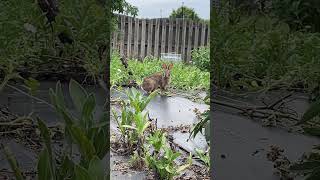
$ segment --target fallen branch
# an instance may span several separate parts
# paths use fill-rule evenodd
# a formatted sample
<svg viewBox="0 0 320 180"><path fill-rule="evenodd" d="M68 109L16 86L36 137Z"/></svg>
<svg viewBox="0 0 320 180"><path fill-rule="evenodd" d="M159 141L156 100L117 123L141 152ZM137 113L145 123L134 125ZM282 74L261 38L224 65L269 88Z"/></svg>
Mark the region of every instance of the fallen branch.
<svg viewBox="0 0 320 180"><path fill-rule="evenodd" d="M241 114L244 115L248 116L252 118L268 119L271 118L284 118L293 121L298 121L299 119L295 116L292 115L292 113L288 113L283 111L282 108L285 102L285 100L292 96L292 94L289 94L285 96L274 102L269 105L260 106L256 106L240 105L221 101L217 100L212 100L213 104L220 105L226 107L235 109L241 111Z"/></svg>

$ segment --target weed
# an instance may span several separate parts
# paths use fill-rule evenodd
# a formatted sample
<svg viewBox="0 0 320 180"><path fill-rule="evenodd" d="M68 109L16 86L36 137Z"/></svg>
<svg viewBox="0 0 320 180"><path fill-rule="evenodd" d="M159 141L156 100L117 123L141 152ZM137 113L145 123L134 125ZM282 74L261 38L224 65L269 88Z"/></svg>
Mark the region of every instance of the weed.
<svg viewBox="0 0 320 180"><path fill-rule="evenodd" d="M210 167L210 163L209 150L206 154L203 150L199 149L197 149L195 150L198 157L207 167Z"/></svg>
<svg viewBox="0 0 320 180"><path fill-rule="evenodd" d="M210 72L210 59L209 55L210 53L210 49L206 47L201 47L198 49L194 49L192 52L192 61L195 66L202 70L204 70L208 72Z"/></svg>
<svg viewBox="0 0 320 180"><path fill-rule="evenodd" d="M145 157L145 161L147 165L155 171L157 177L162 180L169 180L173 179L174 176L178 175L192 164L192 162L191 153L186 164L180 166L175 163L175 161L181 154L178 152L174 152L171 148L167 146L166 141L165 134L159 131L156 132L156 133L152 135L149 139L150 145L146 148ZM151 149L152 146L154 149L154 153L150 153Z"/></svg>

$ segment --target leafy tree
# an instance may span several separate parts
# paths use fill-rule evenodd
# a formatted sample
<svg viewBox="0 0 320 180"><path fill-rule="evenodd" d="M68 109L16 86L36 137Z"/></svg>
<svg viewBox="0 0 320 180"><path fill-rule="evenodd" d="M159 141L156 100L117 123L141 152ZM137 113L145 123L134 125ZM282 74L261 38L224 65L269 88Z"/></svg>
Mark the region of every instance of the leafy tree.
<svg viewBox="0 0 320 180"><path fill-rule="evenodd" d="M170 14L170 18L182 18L191 19L195 21L199 21L201 20L197 14L194 10L193 8L189 8L184 6L182 6L177 9L172 11L171 16Z"/></svg>

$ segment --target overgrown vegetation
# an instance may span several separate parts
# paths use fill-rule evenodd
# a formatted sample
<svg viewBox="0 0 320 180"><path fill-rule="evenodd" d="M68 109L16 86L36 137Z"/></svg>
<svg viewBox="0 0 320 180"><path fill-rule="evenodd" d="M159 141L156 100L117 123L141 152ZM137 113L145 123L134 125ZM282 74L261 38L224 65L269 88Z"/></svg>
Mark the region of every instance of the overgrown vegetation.
<svg viewBox="0 0 320 180"><path fill-rule="evenodd" d="M290 171L302 174L301 173L305 176L306 176L306 179L319 179L320 177L319 168L320 170L320 145L318 145L313 148L313 151L306 156L299 162L297 162L290 167ZM318 126L311 126L307 124L308 122L312 121L317 123L318 124L319 123L320 111L320 100L319 100L315 102L311 105L311 106L304 114L301 120L298 124L300 124L304 125L304 131L309 134L318 137L320 137L320 127Z"/></svg>
<svg viewBox="0 0 320 180"><path fill-rule="evenodd" d="M234 90L244 90L248 91L259 90L268 90L276 88L297 89L311 91L319 85L320 74L319 69L320 34L301 30L297 31L291 28L284 20L276 18L268 14L258 14L249 16L238 9L230 8L227 3L225 6L229 8L227 13L220 13L224 11L214 11L212 17L212 22L211 26L212 32L211 50L214 55L212 60L215 74L213 78L216 84L221 88L230 88Z"/></svg>
<svg viewBox="0 0 320 180"><path fill-rule="evenodd" d="M211 15L211 57L214 76L212 81L221 88L230 89L234 91L257 91L264 92L275 89L296 90L315 94L319 97L320 63L319 59L320 45L319 21L317 20L320 16L319 12L320 6L319 1L309 0L304 1L300 0L283 0L241 1L225 0L221 9L212 8ZM306 179L320 179L319 146L316 146L310 154L302 161L291 166L291 171L297 172L306 175ZM316 136L320 136L319 121L320 105L319 100L312 104L309 110L303 115L302 120L296 125L301 125L306 133ZM275 166L280 167L280 162ZM280 169L284 172L288 169Z"/></svg>
<svg viewBox="0 0 320 180"><path fill-rule="evenodd" d="M127 84L129 80L135 80L138 84L142 84L143 78L161 70L162 61L154 58L145 58L143 62L136 60L128 60L128 68L133 74L131 77L121 63L119 55L113 54L111 64L111 70L110 74L111 86L117 86ZM209 81L210 79L209 72L205 72L198 68L194 66L181 63L175 63L173 68L171 72L171 84L170 82L171 87L184 90L196 90L194 89L209 90Z"/></svg>
<svg viewBox="0 0 320 180"><path fill-rule="evenodd" d="M192 164L191 155L188 159L188 163L179 166L175 161L181 156L181 153L175 151L167 144L169 143L164 132L156 128L156 124L148 119L148 112L144 111L147 105L158 92L157 90L147 96L143 96L140 92L133 88L127 91L128 100L122 100L120 116L118 114L114 109L113 112L113 116L118 124L118 128L122 136L116 141L118 142L116 146L125 146L126 150L131 156L131 165L135 168L141 169L146 166L152 169L155 173L155 178L163 180L169 180L178 175Z"/></svg>
<svg viewBox="0 0 320 180"><path fill-rule="evenodd" d="M106 6L104 2L93 0L52 1L50 5L41 0L37 1L23 1L14 0L10 1L1 1L0 4L1 13L0 18L0 40L0 77L4 77L4 74L15 72L19 72L24 76L32 76L39 79L55 77L64 78L72 77L76 78L81 76L83 80L86 76L94 80L106 72L107 66L107 58L106 54L110 53L109 46L109 35L115 23L115 19L110 19L108 12L113 11L130 13L133 15L137 15L137 9L123 0L112 1L112 7ZM51 6L46 8L51 10L49 13L44 6Z"/></svg>
<svg viewBox="0 0 320 180"><path fill-rule="evenodd" d="M109 179L109 172L105 161L103 160L108 152L109 143L109 139L106 138L109 133L108 122L109 118L108 113L104 113L98 120L94 116L96 107L96 103L94 95L87 92L75 81L71 79L69 86L69 92L71 96L73 104L77 110L76 116L69 111L63 96L60 82L57 83L55 91L50 88L50 93L51 101L57 112L63 120L64 136L66 140L63 150L57 155L54 151L50 133L50 131L46 125L41 119L37 118L38 129L40 130L44 144L44 148L39 154L37 167L38 179L56 179L58 180L66 178L75 179L86 179L90 180L99 179ZM3 147L6 155L11 167L14 172L17 179L24 179L22 172L19 167L17 162L7 147ZM80 151L80 161L76 160L74 157L76 151ZM74 150L73 145L77 146L77 150Z"/></svg>
<svg viewBox="0 0 320 180"><path fill-rule="evenodd" d="M209 55L210 53L210 49L207 47L201 47L197 49L194 49L192 52L192 63L201 70L205 71L210 72L210 59Z"/></svg>

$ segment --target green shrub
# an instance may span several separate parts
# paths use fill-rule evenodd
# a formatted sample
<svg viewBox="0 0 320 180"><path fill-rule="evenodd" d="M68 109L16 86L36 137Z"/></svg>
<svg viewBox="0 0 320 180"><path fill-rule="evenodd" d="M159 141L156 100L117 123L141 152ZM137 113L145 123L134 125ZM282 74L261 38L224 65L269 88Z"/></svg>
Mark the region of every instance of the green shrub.
<svg viewBox="0 0 320 180"><path fill-rule="evenodd" d="M207 47L201 47L198 49L196 49L192 51L192 61L194 65L200 69L205 71L210 72L210 49Z"/></svg>

